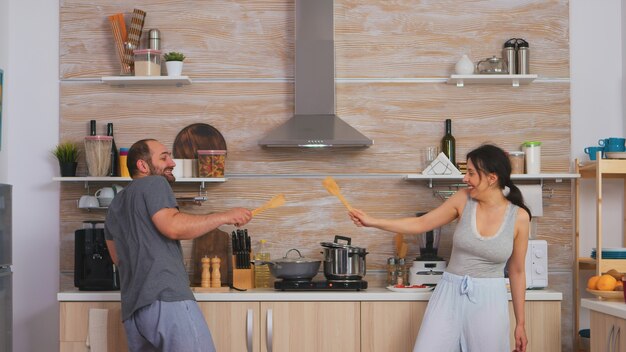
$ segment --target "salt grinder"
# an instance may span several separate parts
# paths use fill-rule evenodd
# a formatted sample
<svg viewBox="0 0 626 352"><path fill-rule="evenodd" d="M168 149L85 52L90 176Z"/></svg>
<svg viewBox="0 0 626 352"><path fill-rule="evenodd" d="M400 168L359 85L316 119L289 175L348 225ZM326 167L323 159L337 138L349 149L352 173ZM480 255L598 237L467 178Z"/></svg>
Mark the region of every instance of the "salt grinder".
<svg viewBox="0 0 626 352"><path fill-rule="evenodd" d="M211 275L211 287L213 288L217 288L221 287L221 282L220 265L221 259L216 256L210 260L212 272Z"/></svg>
<svg viewBox="0 0 626 352"><path fill-rule="evenodd" d="M149 40L148 45L149 49L160 50L160 31L157 29L151 29L149 32Z"/></svg>
<svg viewBox="0 0 626 352"><path fill-rule="evenodd" d="M202 265L201 282L201 287L206 288L210 287L210 269L209 271L210 263L210 259L207 257L203 257L201 260Z"/></svg>

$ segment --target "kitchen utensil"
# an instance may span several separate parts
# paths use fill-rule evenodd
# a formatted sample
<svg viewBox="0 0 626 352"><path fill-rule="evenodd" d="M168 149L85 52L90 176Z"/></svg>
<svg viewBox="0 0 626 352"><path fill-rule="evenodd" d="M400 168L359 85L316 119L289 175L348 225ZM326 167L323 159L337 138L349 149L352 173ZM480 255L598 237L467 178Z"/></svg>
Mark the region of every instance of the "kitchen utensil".
<svg viewBox="0 0 626 352"><path fill-rule="evenodd" d="M133 55L133 50L140 48L140 40L145 19L146 14L147 13L139 9L134 9L132 14L131 21L128 31L126 45L125 49L126 54Z"/></svg>
<svg viewBox="0 0 626 352"><path fill-rule="evenodd" d="M402 246L403 240L403 234L399 233L396 233L394 237L395 243L395 249L396 257L398 253L399 254L400 251Z"/></svg>
<svg viewBox="0 0 626 352"><path fill-rule="evenodd" d="M302 256L299 250L294 248L287 251L285 255L282 259L267 261L255 260L254 264L267 264L272 275L278 279L291 280L311 280L318 272L321 262L320 260L309 259ZM299 257L295 258L289 258L289 252L295 251Z"/></svg>
<svg viewBox="0 0 626 352"><path fill-rule="evenodd" d="M398 257L401 258L401 259L406 257L408 250L408 244L405 242L404 241L401 245L401 249L399 250Z"/></svg>
<svg viewBox="0 0 626 352"><path fill-rule="evenodd" d="M263 212L268 209L279 207L285 204L285 195L281 194L275 196L268 201L260 207L257 208L252 211L252 215L255 216Z"/></svg>
<svg viewBox="0 0 626 352"><path fill-rule="evenodd" d="M121 66L121 75L129 75L132 73L133 59L132 55L128 57L125 50L125 43L127 39L127 34L123 14L119 13L118 14L112 15L108 17L109 21L111 25L115 46Z"/></svg>
<svg viewBox="0 0 626 352"><path fill-rule="evenodd" d="M494 55L493 57L484 59L485 60L480 60L477 64L477 71L481 74L506 74L507 72L506 62L500 58L499 58Z"/></svg>
<svg viewBox="0 0 626 352"><path fill-rule="evenodd" d="M365 257L368 254L365 249L351 245L351 238L342 236L335 236L334 242L322 242L324 258L324 275L329 280L360 280L366 273L366 264ZM345 244L337 242L340 240L347 242Z"/></svg>
<svg viewBox="0 0 626 352"><path fill-rule="evenodd" d="M323 185L326 189L331 195L335 195L344 205L348 210L352 210L352 207L350 205L341 193L339 187L333 178L329 176L327 176L322 183Z"/></svg>

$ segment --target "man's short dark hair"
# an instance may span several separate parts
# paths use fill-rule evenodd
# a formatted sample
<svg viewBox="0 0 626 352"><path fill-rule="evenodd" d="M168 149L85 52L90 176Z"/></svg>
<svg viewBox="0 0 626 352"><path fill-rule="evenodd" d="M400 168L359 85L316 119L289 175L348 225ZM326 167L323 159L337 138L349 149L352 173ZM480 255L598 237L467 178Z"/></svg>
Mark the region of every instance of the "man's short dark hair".
<svg viewBox="0 0 626 352"><path fill-rule="evenodd" d="M143 160L151 164L151 152L147 142L152 141L157 141L154 139L143 139L133 144L129 150L127 157L127 165L131 178L134 178L138 172L137 165L137 160Z"/></svg>

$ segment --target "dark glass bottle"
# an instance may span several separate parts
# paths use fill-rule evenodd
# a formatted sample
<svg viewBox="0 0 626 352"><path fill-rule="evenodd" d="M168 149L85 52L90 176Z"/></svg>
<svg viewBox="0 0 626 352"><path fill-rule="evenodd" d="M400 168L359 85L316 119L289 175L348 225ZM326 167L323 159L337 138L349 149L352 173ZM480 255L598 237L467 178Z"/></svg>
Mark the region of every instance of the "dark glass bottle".
<svg viewBox="0 0 626 352"><path fill-rule="evenodd" d="M109 176L115 177L120 176L119 167L119 153L116 146L114 138L113 138L112 142L111 157L111 164ZM108 122L107 127L107 136L109 136L113 137L113 124Z"/></svg>
<svg viewBox="0 0 626 352"><path fill-rule="evenodd" d="M445 119L445 134L441 142L441 149L443 153L447 156L452 163L456 166L456 150L455 152L456 146L455 139L452 134L451 129L451 119Z"/></svg>
<svg viewBox="0 0 626 352"><path fill-rule="evenodd" d="M90 136L95 136L96 134L96 120L90 120Z"/></svg>

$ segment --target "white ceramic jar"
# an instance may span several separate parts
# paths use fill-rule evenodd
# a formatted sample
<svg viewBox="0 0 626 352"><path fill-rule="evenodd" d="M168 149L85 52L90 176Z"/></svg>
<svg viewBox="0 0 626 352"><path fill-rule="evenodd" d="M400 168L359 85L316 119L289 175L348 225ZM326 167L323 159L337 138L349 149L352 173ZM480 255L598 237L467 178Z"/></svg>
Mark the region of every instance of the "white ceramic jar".
<svg viewBox="0 0 626 352"><path fill-rule="evenodd" d="M473 74L474 70L474 65L467 55L463 55L461 59L456 63L455 68L456 73L460 75L469 75Z"/></svg>
<svg viewBox="0 0 626 352"><path fill-rule="evenodd" d="M522 144L522 147L525 154L525 158L526 174L541 174L541 142L535 141L527 141Z"/></svg>

